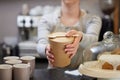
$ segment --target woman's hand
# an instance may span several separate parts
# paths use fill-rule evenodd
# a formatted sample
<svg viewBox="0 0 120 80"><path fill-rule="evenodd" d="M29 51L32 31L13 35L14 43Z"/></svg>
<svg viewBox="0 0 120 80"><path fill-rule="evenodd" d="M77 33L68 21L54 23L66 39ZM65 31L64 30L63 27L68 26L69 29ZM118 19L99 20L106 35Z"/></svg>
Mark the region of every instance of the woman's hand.
<svg viewBox="0 0 120 80"><path fill-rule="evenodd" d="M51 51L50 45L47 45L46 48L45 52L49 63L52 67L53 65L52 64L54 61L54 57Z"/></svg>
<svg viewBox="0 0 120 80"><path fill-rule="evenodd" d="M80 35L76 37L75 36L74 42L71 44L66 45L65 50L66 53L70 55L70 59L71 58L76 54L77 50L79 47L79 43L81 40L83 35L82 34L82 33L75 30L70 30L72 31L67 32L66 36L69 36L67 37L75 35Z"/></svg>

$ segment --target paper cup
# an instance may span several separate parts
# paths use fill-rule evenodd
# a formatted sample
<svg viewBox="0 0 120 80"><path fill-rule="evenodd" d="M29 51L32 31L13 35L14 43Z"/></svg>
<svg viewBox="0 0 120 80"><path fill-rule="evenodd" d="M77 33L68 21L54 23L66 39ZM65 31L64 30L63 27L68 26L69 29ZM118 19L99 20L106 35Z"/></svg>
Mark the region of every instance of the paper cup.
<svg viewBox="0 0 120 80"><path fill-rule="evenodd" d="M33 56L23 56L19 59L21 59L23 63L30 64L30 77L33 77L33 75L35 67L35 57Z"/></svg>
<svg viewBox="0 0 120 80"><path fill-rule="evenodd" d="M28 64L17 64L13 65L13 79L16 80L30 80L30 74L29 76L30 72L30 65Z"/></svg>
<svg viewBox="0 0 120 80"><path fill-rule="evenodd" d="M20 58L16 56L7 56L3 58L4 61L11 60L18 60Z"/></svg>
<svg viewBox="0 0 120 80"><path fill-rule="evenodd" d="M12 80L12 66L10 65L5 64L1 64L0 67L0 80Z"/></svg>
<svg viewBox="0 0 120 80"><path fill-rule="evenodd" d="M20 60L8 60L4 62L7 64L14 65L15 64L19 64L23 62Z"/></svg>
<svg viewBox="0 0 120 80"><path fill-rule="evenodd" d="M64 48L65 50L65 45L70 44L74 41L74 37L65 37L65 33L60 32L58 33L54 33L48 36L59 36L57 37L53 38L49 38L50 46L52 50L52 52L54 56L55 61L54 61L53 65L57 67L64 67L69 65L71 61L71 58L70 60L68 53L67 55L65 51ZM58 37L60 36L64 36L62 37Z"/></svg>

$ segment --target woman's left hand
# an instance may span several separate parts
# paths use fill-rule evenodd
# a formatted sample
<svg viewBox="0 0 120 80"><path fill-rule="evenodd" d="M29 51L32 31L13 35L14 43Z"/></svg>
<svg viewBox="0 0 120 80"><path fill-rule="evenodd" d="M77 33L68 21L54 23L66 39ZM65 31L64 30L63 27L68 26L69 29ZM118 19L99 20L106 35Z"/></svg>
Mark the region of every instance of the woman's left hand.
<svg viewBox="0 0 120 80"><path fill-rule="evenodd" d="M81 41L83 35L82 34L82 33L75 30L70 30L72 31L68 31L66 35L66 36L70 37L68 36L79 35L77 36L76 36L73 43L71 44L66 45L65 50L66 54L69 54L71 59L76 53L79 46L79 42Z"/></svg>

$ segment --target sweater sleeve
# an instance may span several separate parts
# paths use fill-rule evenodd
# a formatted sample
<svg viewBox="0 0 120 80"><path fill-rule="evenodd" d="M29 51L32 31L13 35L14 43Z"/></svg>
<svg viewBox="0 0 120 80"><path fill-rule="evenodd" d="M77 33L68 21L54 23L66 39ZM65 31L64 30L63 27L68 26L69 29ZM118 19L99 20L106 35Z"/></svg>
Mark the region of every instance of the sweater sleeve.
<svg viewBox="0 0 120 80"><path fill-rule="evenodd" d="M37 50L40 56L42 57L46 57L45 54L45 50L46 46L49 42L48 41L48 37L47 37L50 32L51 27L49 21L47 20L47 16L45 16L41 18L38 24L38 37Z"/></svg>
<svg viewBox="0 0 120 80"><path fill-rule="evenodd" d="M85 21L85 32L83 33L83 37L80 43L80 46L84 48L88 46L93 43L98 41L99 34L101 29L101 23L102 25L101 18L97 16L90 16L92 17L88 17Z"/></svg>

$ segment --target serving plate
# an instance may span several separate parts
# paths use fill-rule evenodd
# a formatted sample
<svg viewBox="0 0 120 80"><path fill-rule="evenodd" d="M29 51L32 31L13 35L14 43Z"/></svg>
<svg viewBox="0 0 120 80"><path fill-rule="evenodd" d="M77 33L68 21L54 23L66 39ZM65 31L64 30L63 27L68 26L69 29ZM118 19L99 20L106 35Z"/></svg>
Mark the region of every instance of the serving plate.
<svg viewBox="0 0 120 80"><path fill-rule="evenodd" d="M98 78L120 78L120 71L116 70L106 70L101 68L102 63L101 63L98 61L87 61L89 62L85 62L85 63L80 65L79 68L79 72L85 75Z"/></svg>

